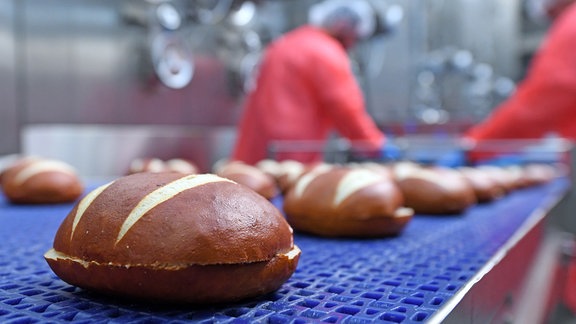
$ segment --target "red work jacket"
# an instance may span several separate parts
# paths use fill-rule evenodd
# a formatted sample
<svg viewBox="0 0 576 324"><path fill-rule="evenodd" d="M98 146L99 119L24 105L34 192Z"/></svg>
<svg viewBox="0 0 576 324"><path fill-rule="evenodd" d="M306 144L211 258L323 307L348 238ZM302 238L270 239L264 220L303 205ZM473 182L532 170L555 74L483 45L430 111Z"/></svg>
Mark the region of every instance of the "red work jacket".
<svg viewBox="0 0 576 324"><path fill-rule="evenodd" d="M537 139L551 133L570 139L576 139L576 4L568 8L554 23L550 30L544 43L535 56L527 77L519 84L515 93L505 102L494 110L492 115L485 121L470 129L466 136L479 142L488 139Z"/></svg>
<svg viewBox="0 0 576 324"><path fill-rule="evenodd" d="M303 26L284 35L267 48L260 67L256 88L247 96L237 135L237 141L232 154L231 159L254 164L267 157L269 145L274 141L325 141L333 129L348 139L365 141L377 149L383 144L384 137L366 111L362 92L351 69L349 59L343 46L321 29L311 26ZM316 152L307 152L303 146L301 152L278 151L273 157L278 160L293 159L306 163L320 161L323 155Z"/></svg>

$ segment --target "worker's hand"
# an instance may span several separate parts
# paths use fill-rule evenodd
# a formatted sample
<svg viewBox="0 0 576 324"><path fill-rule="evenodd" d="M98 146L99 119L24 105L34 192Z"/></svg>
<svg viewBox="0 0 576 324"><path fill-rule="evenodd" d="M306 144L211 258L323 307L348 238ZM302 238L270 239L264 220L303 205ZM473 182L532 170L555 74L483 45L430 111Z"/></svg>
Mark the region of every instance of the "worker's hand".
<svg viewBox="0 0 576 324"><path fill-rule="evenodd" d="M389 139L387 139L385 143L382 147L380 153L380 159L383 161L394 161L399 160L402 156L402 152L400 148L394 143Z"/></svg>
<svg viewBox="0 0 576 324"><path fill-rule="evenodd" d="M436 165L440 166L453 168L467 165L467 156L465 150L461 149L455 149L445 153L440 156L435 162Z"/></svg>
<svg viewBox="0 0 576 324"><path fill-rule="evenodd" d="M524 163L525 162L523 158L520 154L506 154L486 159L477 161L476 165L485 165L504 166L502 167L509 166L520 165Z"/></svg>
<svg viewBox="0 0 576 324"><path fill-rule="evenodd" d="M503 166L518 165L533 163L556 163L561 161L565 156L566 150L571 144L564 139L553 137L549 137L532 143L528 145L524 143L519 143L515 145L513 150L508 150L505 152L493 152L480 146L472 147L467 154L469 160L477 164L486 164Z"/></svg>
<svg viewBox="0 0 576 324"><path fill-rule="evenodd" d="M362 148L352 148L349 153L348 160L350 162L364 162L368 161L383 162L397 161L402 157L402 153L400 149L396 144L389 140L387 140L380 149L376 149L372 148L370 149Z"/></svg>
<svg viewBox="0 0 576 324"><path fill-rule="evenodd" d="M429 141L419 142L418 140L412 143L408 142L403 158L410 161L425 165L453 168L464 166L469 164L467 152L468 148L467 143L462 139L442 138L436 139L431 137Z"/></svg>

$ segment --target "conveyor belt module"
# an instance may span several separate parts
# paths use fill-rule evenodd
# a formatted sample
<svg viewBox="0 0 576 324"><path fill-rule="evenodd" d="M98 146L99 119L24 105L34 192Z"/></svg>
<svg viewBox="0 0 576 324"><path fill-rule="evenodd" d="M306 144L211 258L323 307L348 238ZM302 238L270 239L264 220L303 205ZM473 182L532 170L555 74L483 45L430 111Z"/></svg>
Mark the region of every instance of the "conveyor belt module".
<svg viewBox="0 0 576 324"><path fill-rule="evenodd" d="M66 284L53 274L43 258L43 253L50 248L56 230L71 208L69 204L52 206L11 205L0 195L0 236L2 240L0 251L0 323L73 321L85 323L98 322L189 322L234 322L301 323L315 321L331 323L361 323L374 321L396 323L425 323L452 301L535 213L545 212L564 195L569 186L568 179L559 179L546 185L518 190L498 201L473 207L464 214L451 216L437 216L417 215L400 236L386 239L327 239L295 233L295 242L303 251L297 271L281 289L274 293L255 300L212 308L174 307L138 304L94 294ZM281 204L281 198L274 203Z"/></svg>

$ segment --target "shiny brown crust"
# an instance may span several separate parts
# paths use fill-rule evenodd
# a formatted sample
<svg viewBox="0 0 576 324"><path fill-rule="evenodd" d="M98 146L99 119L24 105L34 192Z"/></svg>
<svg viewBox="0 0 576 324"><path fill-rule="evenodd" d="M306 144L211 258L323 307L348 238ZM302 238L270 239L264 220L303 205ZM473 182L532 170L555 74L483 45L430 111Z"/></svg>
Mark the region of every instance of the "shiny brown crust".
<svg viewBox="0 0 576 324"><path fill-rule="evenodd" d="M240 184L244 185L258 193L267 199L271 199L275 197L279 194L279 189L273 176L263 171L256 167L241 162L235 161L233 162L227 163L219 168L216 172L217 175L234 181Z"/></svg>
<svg viewBox="0 0 576 324"><path fill-rule="evenodd" d="M203 301L202 296L208 295L209 301L242 299L262 291L269 292L283 283L295 267L299 254L287 260L281 256L294 252L292 230L277 208L263 197L241 185L214 175L184 175L180 173L139 173L121 178L96 190L76 205L60 226L54 240L54 249L60 258L45 257L57 275L72 284L104 292L109 291L122 295L137 296L142 293L144 298L190 302ZM210 292L195 291L207 283L218 288L221 284L216 282L225 270L231 271L227 280L231 286L240 279L252 284L236 291L227 288L223 291L212 288ZM130 214L159 191L168 190L169 195L162 202L154 201L129 227L124 227ZM251 271L242 269L245 265L254 270L253 276L268 274L271 282L250 280ZM190 183L195 181L201 183L193 187L180 187L175 183ZM177 279L183 281L173 287L163 287ZM88 204L80 219L75 215ZM186 275L200 275L184 280ZM173 289L175 296L169 296ZM209 275L213 269L214 276Z"/></svg>
<svg viewBox="0 0 576 324"><path fill-rule="evenodd" d="M445 168L430 168L416 167L410 172L406 172L401 175L396 174L396 180L403 194L406 206L414 209L416 214L458 214L463 212L477 202L476 196L474 190L471 185L464 176L457 171Z"/></svg>
<svg viewBox="0 0 576 324"><path fill-rule="evenodd" d="M358 170L342 167L333 167L325 169L312 177L313 172L303 175L293 187L286 194L283 206L288 221L294 229L301 231L324 236L372 237L396 235L400 233L412 218L412 211L403 207L403 197L393 181L369 170ZM350 190L339 203L334 203L344 178L348 176L352 178L356 175L368 175L374 180L357 186L356 190ZM303 192L299 192L303 181L309 181ZM357 171L368 172L362 174L353 172Z"/></svg>
<svg viewBox="0 0 576 324"><path fill-rule="evenodd" d="M73 202L81 196L84 189L84 185L72 167L63 162L54 160L39 158L22 158L7 168L3 171L1 185L4 193L9 201L16 204L53 204ZM19 180L22 174L28 170L39 165L45 166L22 181Z"/></svg>

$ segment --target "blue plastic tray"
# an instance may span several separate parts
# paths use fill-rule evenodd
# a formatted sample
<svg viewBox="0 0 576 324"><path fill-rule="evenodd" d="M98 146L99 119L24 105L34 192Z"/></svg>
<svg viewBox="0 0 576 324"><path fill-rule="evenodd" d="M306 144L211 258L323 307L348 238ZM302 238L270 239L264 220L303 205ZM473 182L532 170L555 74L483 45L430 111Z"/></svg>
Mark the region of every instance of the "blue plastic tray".
<svg viewBox="0 0 576 324"><path fill-rule="evenodd" d="M534 210L547 204L567 189L569 181L562 179L546 185L519 190L496 202L476 206L460 216L434 216L416 215L400 237L381 239L326 239L295 233L295 241L303 253L296 272L277 292L260 298L240 303L210 308L196 308L189 306L171 307L130 303L97 295L66 284L52 272L42 256L51 246L55 232L73 205L41 206L14 206L7 203L4 197L0 197L0 323L59 323L63 322L86 323L174 323L195 322L208 323L221 322L244 323L303 323L314 322L337 323L424 323L451 298L490 258L510 237Z"/></svg>

